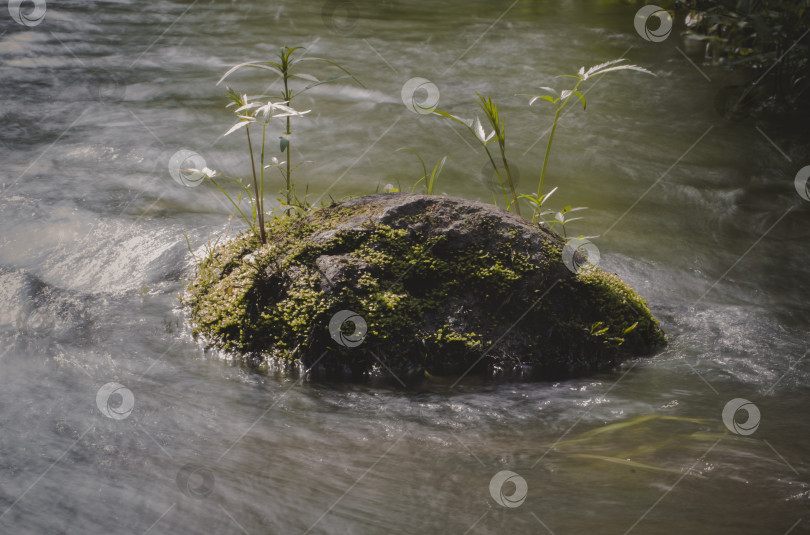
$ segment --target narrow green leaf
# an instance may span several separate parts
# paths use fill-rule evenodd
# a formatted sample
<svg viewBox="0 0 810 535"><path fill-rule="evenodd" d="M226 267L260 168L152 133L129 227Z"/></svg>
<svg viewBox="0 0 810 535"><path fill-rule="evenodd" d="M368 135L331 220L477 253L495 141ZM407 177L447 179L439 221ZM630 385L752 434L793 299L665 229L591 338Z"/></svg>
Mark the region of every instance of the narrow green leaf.
<svg viewBox="0 0 810 535"><path fill-rule="evenodd" d="M448 118L457 122L461 124L470 129L472 128L473 122L472 120L468 120L460 118L461 117L454 116L442 110L434 109L433 112L441 116Z"/></svg>
<svg viewBox="0 0 810 535"><path fill-rule="evenodd" d="M539 88L552 94L555 96L559 97L561 96L559 92L558 92L554 89L550 87L544 86L540 86Z"/></svg>
<svg viewBox="0 0 810 535"><path fill-rule="evenodd" d="M215 85L218 85L230 75L234 72L244 67L258 68L271 71L281 75L280 70L274 63L270 62L264 62L253 61L241 63L229 69L218 81Z"/></svg>
<svg viewBox="0 0 810 535"><path fill-rule="evenodd" d="M622 335L625 335L631 332L638 326L638 322L635 322L634 324L628 327L622 331Z"/></svg>
<svg viewBox="0 0 810 535"><path fill-rule="evenodd" d="M446 155L442 160L435 165L433 170L431 174L430 180L427 191L428 194L433 194L434 187L444 165L448 157Z"/></svg>
<svg viewBox="0 0 810 535"><path fill-rule="evenodd" d="M301 92L300 90L299 94L304 92L310 89L320 85L332 83L338 80L350 78L352 77L348 76L342 75L340 76L331 77L322 81L318 81L308 84Z"/></svg>
<svg viewBox="0 0 810 535"><path fill-rule="evenodd" d="M583 105L583 109L586 109L586 101L584 95L580 92L575 90L573 93L578 96L581 101Z"/></svg>
<svg viewBox="0 0 810 535"><path fill-rule="evenodd" d="M546 95L542 95L544 96L535 96L530 100L529 105L531 106L535 101L539 99L546 100L553 104L554 105L556 105L556 102L560 99L555 99L550 96Z"/></svg>
<svg viewBox="0 0 810 535"><path fill-rule="evenodd" d="M240 122L231 127L224 135L225 136L226 136L236 131L241 128L246 127L252 122L250 121L240 121Z"/></svg>
<svg viewBox="0 0 810 535"><path fill-rule="evenodd" d="M300 58L299 61L319 61L324 62L333 66L339 69L354 80L358 84L362 87L366 89L366 86L347 70L338 64L330 60L324 58L316 57L306 57L304 58Z"/></svg>
<svg viewBox="0 0 810 535"><path fill-rule="evenodd" d="M309 81L313 82L317 82L320 80L314 76L309 74L301 73L296 73L289 75L292 77L300 78Z"/></svg>
<svg viewBox="0 0 810 535"><path fill-rule="evenodd" d="M407 150L413 153L418 159L420 163L423 170L423 175L420 181L427 178L427 172L426 165L424 161L419 154L419 153L412 149L406 147L402 147L404 148L397 149L397 152L401 150ZM417 183L419 182L418 180Z"/></svg>

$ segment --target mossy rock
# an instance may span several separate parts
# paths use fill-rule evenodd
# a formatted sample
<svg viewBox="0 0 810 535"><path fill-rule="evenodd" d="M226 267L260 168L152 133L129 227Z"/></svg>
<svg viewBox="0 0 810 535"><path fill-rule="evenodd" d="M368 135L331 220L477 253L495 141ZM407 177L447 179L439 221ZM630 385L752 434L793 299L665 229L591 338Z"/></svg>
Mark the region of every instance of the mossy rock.
<svg viewBox="0 0 810 535"><path fill-rule="evenodd" d="M625 358L649 354L665 343L665 337L643 300L616 276L591 265L575 273L562 262L563 240L557 235L493 205L453 197L406 194L380 194L346 200L301 216L282 216L268 223L268 243L264 246L249 232L217 247L200 265L186 296L194 329L219 348L262 362L298 362L317 373L359 376L371 373L390 374L402 382L426 376L513 373L550 380L609 368ZM350 311L361 317L358 322L335 320L330 334L330 320L342 311Z"/></svg>

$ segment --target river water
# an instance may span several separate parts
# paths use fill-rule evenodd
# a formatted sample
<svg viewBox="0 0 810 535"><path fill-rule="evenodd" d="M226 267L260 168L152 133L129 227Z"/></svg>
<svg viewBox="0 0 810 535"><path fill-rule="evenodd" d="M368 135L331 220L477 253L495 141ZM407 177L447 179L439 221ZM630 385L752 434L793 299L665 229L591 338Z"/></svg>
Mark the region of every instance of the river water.
<svg viewBox="0 0 810 535"><path fill-rule="evenodd" d="M660 43L643 40L632 25L638 5L622 2L416 2L161 2L49 2L41 23L27 27L0 13L2 120L0 143L0 533L106 533L648 533L777 534L810 532L810 365L807 321L810 205L794 189L795 173L810 162L807 131L796 118L727 119L718 114L717 95L746 76L704 63L701 51L675 34ZM402 102L404 82L420 76L437 86L441 109L472 117L475 91L492 94L507 122L508 149L524 192L535 188L552 114L523 95L542 85L565 86L557 75L622 56L658 74L614 73L586 83L588 110L570 108L558 127L546 187L560 186L549 204L589 206L584 219L569 225L568 234L595 236L603 267L619 274L643 295L671 338L667 350L595 377L551 383L473 381L406 391L386 386L315 384L284 374L259 374L208 351L190 337L178 296L194 270L185 235L196 250L242 228L213 186L183 187L167 171L169 158L182 148L198 152L209 167L241 177L248 172L240 135L221 137L233 121L217 79L234 63L267 58L284 44L308 46L308 54L337 60L363 81L318 87L297 101L296 108L314 110L298 122L292 143L300 192L308 184L310 201L361 194L392 183L408 187L422 171L405 146L418 151L429 164L450 156L436 191L485 200L493 198L479 172L486 162L468 134L440 118L411 112ZM235 74L228 82L251 95L279 89L277 81L253 71ZM320 78L335 71L311 63Z"/></svg>

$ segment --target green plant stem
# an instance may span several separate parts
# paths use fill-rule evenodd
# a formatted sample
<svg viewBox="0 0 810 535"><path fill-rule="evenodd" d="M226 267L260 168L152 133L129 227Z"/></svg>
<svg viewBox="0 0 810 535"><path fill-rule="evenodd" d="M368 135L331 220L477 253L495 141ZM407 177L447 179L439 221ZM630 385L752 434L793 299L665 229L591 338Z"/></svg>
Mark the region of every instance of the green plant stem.
<svg viewBox="0 0 810 535"><path fill-rule="evenodd" d="M246 131L252 168L254 186L256 197L254 220L256 215L258 215L260 241L262 245L266 245L266 240L263 215L259 203L259 195L260 195L255 165L255 159L249 132L250 125L245 128Z"/></svg>
<svg viewBox="0 0 810 535"><path fill-rule="evenodd" d="M507 176L507 178L511 192L515 209L515 213L519 216L521 216L517 197L510 169L507 160L505 156L505 138L499 138L499 145L501 156Z"/></svg>
<svg viewBox="0 0 810 535"><path fill-rule="evenodd" d="M288 115L286 118L286 125L285 136L287 136L286 157L286 199L288 206L291 202L292 187L291 182L291 160L290 141L289 137L291 134L291 119ZM288 84L289 78L288 70L286 61L282 61L283 68L284 98L289 106L293 105L291 104L292 97L290 93Z"/></svg>
<svg viewBox="0 0 810 535"><path fill-rule="evenodd" d="M239 206L227 192L212 178L210 178L211 181L225 196L234 206L241 216L253 231L255 232L255 225L250 221L239 207Z"/></svg>
<svg viewBox="0 0 810 535"><path fill-rule="evenodd" d="M502 179L492 156L487 146L482 143L482 144L494 170L501 186L505 201L506 205L507 211L509 211L509 207L510 205L507 193Z"/></svg>
<svg viewBox="0 0 810 535"><path fill-rule="evenodd" d="M291 155L290 151L291 145L289 136L291 135L290 124L291 124L290 117L286 117L287 127L285 132L285 136L287 136L286 157L286 193L287 203L290 204L291 200L292 189L291 178Z"/></svg>
<svg viewBox="0 0 810 535"><path fill-rule="evenodd" d="M485 99L480 93L476 93L479 99L479 105L485 113L489 122L493 129L497 138L503 164L512 197L512 203L515 208L515 213L520 216L520 210L516 193L509 166L505 156L505 126L501 121L497 110L497 106L488 95ZM494 161L490 155L490 159L501 184L504 194L508 210L510 204L500 174L495 166ZM486 142L479 139L479 141L490 154L486 147ZM472 127L468 125L468 129L475 133Z"/></svg>
<svg viewBox="0 0 810 535"><path fill-rule="evenodd" d="M559 118L562 111L578 89L582 81L580 79L572 90L570 95L563 102L556 110L545 154L537 193L538 199L542 196L543 189L551 148ZM538 210L535 210L532 221L536 224L537 220Z"/></svg>
<svg viewBox="0 0 810 535"><path fill-rule="evenodd" d="M264 205L263 203L264 199L263 195L264 179L264 172L265 166L264 166L266 131L267 124L265 122L262 127L262 142L261 146L260 167L260 177L259 200L258 205L263 219L264 213Z"/></svg>
<svg viewBox="0 0 810 535"><path fill-rule="evenodd" d="M549 159L550 152L558 120L562 107L556 110L545 154L537 193L538 199L542 195L545 177ZM533 223L536 223L537 215L537 211L536 209L533 218Z"/></svg>

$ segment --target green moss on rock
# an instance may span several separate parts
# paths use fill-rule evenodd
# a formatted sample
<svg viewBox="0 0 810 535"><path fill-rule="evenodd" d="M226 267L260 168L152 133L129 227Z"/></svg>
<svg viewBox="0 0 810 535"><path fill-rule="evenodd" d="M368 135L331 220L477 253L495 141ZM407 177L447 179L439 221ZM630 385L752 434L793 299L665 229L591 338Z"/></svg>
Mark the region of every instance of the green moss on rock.
<svg viewBox="0 0 810 535"><path fill-rule="evenodd" d="M611 366L624 357L647 354L664 343L664 335L642 299L616 276L593 267L574 275L561 262L562 239L494 206L456 198L407 194L386 194L357 198L317 210L304 217L290 216L275 219L268 224L268 243L262 247L254 236L246 233L217 248L200 265L186 297L195 330L223 349L264 359L296 360L319 371L362 375L375 368L403 379L430 375L476 373L502 369L527 371L534 377L555 378ZM351 310L363 318L368 328L362 343L352 348L339 344L329 335L330 318L340 310Z"/></svg>

